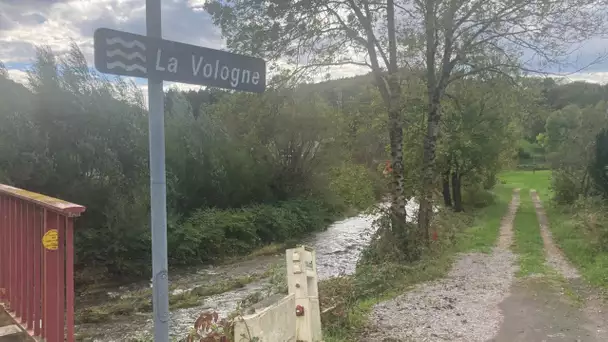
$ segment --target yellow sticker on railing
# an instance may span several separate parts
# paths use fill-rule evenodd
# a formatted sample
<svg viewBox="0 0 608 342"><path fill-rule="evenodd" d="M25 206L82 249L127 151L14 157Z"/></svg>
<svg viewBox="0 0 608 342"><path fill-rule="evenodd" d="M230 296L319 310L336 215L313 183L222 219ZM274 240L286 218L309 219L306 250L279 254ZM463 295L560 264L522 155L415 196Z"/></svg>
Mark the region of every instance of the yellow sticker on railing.
<svg viewBox="0 0 608 342"><path fill-rule="evenodd" d="M44 247L48 250L52 250L53 251L58 249L58 231L55 229L51 229L45 233L42 239L42 243Z"/></svg>

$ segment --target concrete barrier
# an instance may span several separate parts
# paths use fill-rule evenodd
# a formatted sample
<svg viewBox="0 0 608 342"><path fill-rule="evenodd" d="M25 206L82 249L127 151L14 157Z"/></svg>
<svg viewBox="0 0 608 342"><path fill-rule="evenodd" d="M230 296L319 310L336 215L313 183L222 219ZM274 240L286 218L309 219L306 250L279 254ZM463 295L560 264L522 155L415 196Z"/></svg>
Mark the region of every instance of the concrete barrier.
<svg viewBox="0 0 608 342"><path fill-rule="evenodd" d="M292 294L285 297L278 302L254 314L245 316L235 322L234 333L234 342L247 342L254 341L254 337L258 339L256 342L296 342L296 317L294 313L295 307L295 296Z"/></svg>
<svg viewBox="0 0 608 342"><path fill-rule="evenodd" d="M286 251L287 278L289 294L273 304L253 314L242 317L234 323L234 341L239 342L322 342L322 336L317 280L317 269L314 249L303 246Z"/></svg>

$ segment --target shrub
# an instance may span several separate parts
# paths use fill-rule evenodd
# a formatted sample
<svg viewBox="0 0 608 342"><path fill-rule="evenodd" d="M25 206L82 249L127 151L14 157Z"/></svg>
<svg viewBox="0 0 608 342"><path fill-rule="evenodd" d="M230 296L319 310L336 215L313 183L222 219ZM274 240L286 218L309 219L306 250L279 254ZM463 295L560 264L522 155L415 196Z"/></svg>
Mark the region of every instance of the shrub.
<svg viewBox="0 0 608 342"><path fill-rule="evenodd" d="M575 216L576 228L582 230L595 250L599 252L608 252L608 215L606 212L606 202L599 198L585 198L581 197L575 201L572 207Z"/></svg>
<svg viewBox="0 0 608 342"><path fill-rule="evenodd" d="M494 194L490 191L486 190L483 186L476 184L474 185L472 184L464 188L463 195L463 203L468 206L476 208L482 208L490 205L495 203L495 198Z"/></svg>
<svg viewBox="0 0 608 342"><path fill-rule="evenodd" d="M332 221L335 213L321 202L309 199L296 199L278 203L274 205L258 205L236 209L206 209L197 211L182 223L176 226L170 231L169 238L170 261L174 264L191 264L198 261L209 262L217 261L228 256L242 255L250 252L260 246L276 242L283 242L306 233L323 229Z"/></svg>
<svg viewBox="0 0 608 342"><path fill-rule="evenodd" d="M576 180L577 177L573 177L565 173L566 172L555 170L552 175L551 188L554 193L554 198L557 203L562 204L570 204L574 203L577 199L583 193L580 184Z"/></svg>
<svg viewBox="0 0 608 342"><path fill-rule="evenodd" d="M374 182L379 182L378 178L374 176L372 172L363 165L355 164L350 162L346 162L341 165L331 169L329 189L334 193L349 207L359 209L365 209L375 203L377 188Z"/></svg>

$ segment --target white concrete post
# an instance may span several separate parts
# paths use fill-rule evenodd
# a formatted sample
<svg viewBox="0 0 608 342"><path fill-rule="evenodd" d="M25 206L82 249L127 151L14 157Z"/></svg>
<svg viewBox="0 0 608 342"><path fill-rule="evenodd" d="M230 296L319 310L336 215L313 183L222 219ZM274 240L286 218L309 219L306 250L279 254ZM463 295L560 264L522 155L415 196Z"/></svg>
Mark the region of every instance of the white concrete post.
<svg viewBox="0 0 608 342"><path fill-rule="evenodd" d="M295 295L295 304L297 308L298 304L304 308L304 315L296 317L296 340L307 342L322 342L322 336L319 299L318 296L317 271L315 253L314 249L304 246L293 249L286 250L287 273L289 294Z"/></svg>

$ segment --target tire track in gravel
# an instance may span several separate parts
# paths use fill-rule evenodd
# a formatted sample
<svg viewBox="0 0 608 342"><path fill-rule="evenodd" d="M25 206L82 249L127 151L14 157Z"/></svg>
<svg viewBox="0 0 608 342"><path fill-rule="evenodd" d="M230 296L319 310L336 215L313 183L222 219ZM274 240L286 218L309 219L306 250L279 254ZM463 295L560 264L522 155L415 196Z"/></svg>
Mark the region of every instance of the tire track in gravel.
<svg viewBox="0 0 608 342"><path fill-rule="evenodd" d="M531 190L530 195L536 210L537 217L544 246L547 264L555 270L558 274L564 278L584 302L582 310L589 322L585 324L587 329L594 332L595 338L599 341L608 341L608 327L606 323L608 318L604 301L598 291L587 284L582 278L578 271L567 259L561 250L554 242L549 226L549 222L541 200L538 194L535 190Z"/></svg>
<svg viewBox="0 0 608 342"><path fill-rule="evenodd" d="M535 209L545 250L546 263L566 279L578 279L581 277L577 269L572 266L567 260L561 251L554 242L552 236L549 226L548 220L540 199L537 192L531 189L530 193Z"/></svg>
<svg viewBox="0 0 608 342"><path fill-rule="evenodd" d="M517 269L515 256L509 249L513 240L513 223L519 204L519 192L517 188L513 193L508 212L502 219L498 240L491 254L475 253L461 254L446 278L418 285L414 289L391 300L378 304L374 307L370 316L371 329L361 341L401 341L434 342L446 341L463 342L485 342L497 334L503 318L499 305L508 295Z"/></svg>

